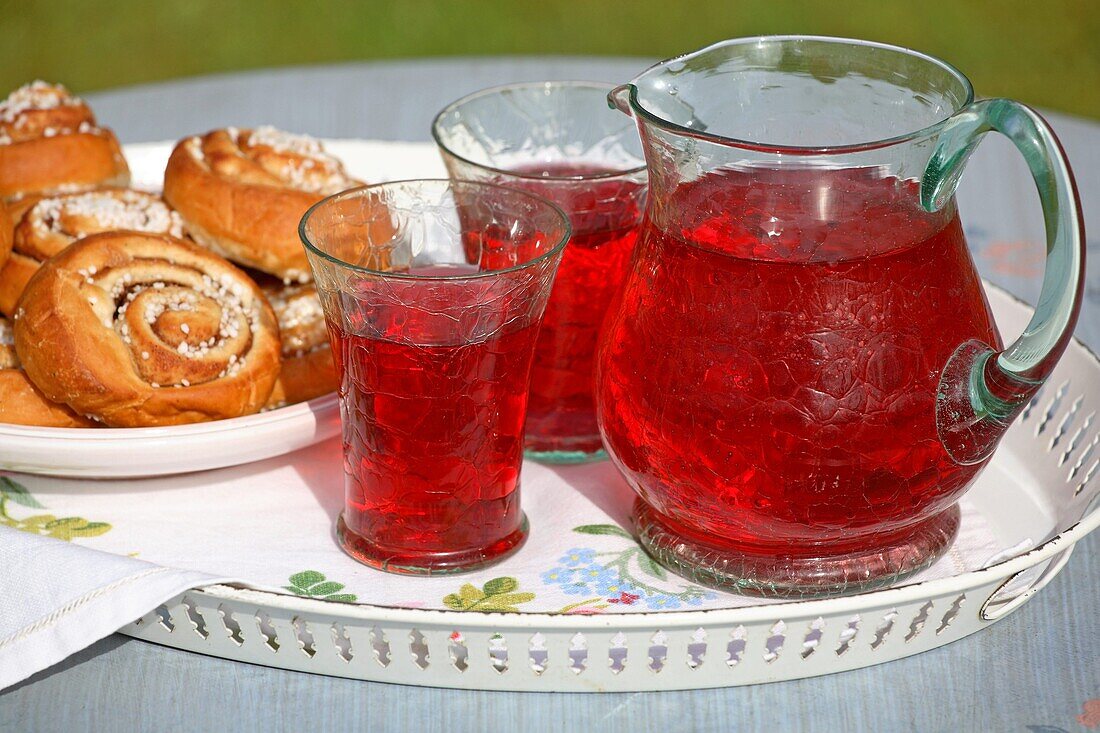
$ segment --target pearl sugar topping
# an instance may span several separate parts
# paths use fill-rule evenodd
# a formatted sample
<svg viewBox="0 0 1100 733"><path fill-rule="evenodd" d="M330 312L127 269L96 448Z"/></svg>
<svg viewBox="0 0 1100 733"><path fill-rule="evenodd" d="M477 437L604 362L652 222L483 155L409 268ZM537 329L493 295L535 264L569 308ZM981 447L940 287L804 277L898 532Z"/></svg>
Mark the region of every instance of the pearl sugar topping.
<svg viewBox="0 0 1100 733"><path fill-rule="evenodd" d="M183 237L183 225L181 217L156 196L136 191L123 190L119 191L97 191L46 198L35 204L28 216L39 234L61 234L76 238L103 231L126 230L167 234L177 237Z"/></svg>
<svg viewBox="0 0 1100 733"><path fill-rule="evenodd" d="M127 266L99 271L91 265L78 272L102 296L88 295L90 305L104 321L104 326L115 331L131 353L136 370L146 382L155 388L186 387L236 375L245 364L260 318L256 302L251 297L251 288L227 271L210 275L176 263L141 260ZM104 308L92 300L108 302Z"/></svg>

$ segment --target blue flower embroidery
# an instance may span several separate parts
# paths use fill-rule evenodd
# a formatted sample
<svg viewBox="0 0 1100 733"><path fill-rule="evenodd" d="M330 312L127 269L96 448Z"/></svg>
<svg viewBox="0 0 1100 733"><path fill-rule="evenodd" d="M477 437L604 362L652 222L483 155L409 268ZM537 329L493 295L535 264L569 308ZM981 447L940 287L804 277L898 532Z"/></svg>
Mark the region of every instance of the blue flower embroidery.
<svg viewBox="0 0 1100 733"><path fill-rule="evenodd" d="M595 587L595 594L608 597L617 597L624 593L626 593L638 596L644 595L644 592L639 590L635 585L622 580L616 573L611 579L597 583Z"/></svg>
<svg viewBox="0 0 1100 733"><path fill-rule="evenodd" d="M544 583L550 585L564 585L573 582L575 570L562 567L555 567L541 574L541 578Z"/></svg>
<svg viewBox="0 0 1100 733"><path fill-rule="evenodd" d="M591 564L595 559L596 553L594 549L588 548L572 548L566 552L559 561L568 567L578 567Z"/></svg>
<svg viewBox="0 0 1100 733"><path fill-rule="evenodd" d="M690 585L684 585L674 590L668 590L649 584L647 576L651 576L658 581L668 582L667 574L658 571L655 565L622 529L613 525L587 525L573 529L583 534L614 536L630 542L622 550L600 552L590 547L574 547L564 552L556 565L540 575L544 584L558 587L563 595L587 597L602 603L601 608L609 608L612 604L625 606L640 605L643 600L649 610L677 610L685 606L696 607L718 596L714 592ZM641 574L636 573L634 568L641 569Z"/></svg>
<svg viewBox="0 0 1100 733"><path fill-rule="evenodd" d="M619 574L615 568L607 567L594 563L582 568L575 570L577 580L583 582L597 585L603 583L615 582L619 580Z"/></svg>
<svg viewBox="0 0 1100 733"><path fill-rule="evenodd" d="M656 594L645 597L646 606L652 610L669 610L681 608L681 601L677 596L666 594Z"/></svg>

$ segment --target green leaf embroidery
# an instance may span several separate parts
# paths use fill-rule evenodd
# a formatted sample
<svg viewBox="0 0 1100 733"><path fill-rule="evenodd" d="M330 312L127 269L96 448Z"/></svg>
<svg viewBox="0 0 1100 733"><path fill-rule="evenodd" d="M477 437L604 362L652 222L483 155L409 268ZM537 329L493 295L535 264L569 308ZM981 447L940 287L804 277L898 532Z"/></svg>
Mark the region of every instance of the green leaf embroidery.
<svg viewBox="0 0 1100 733"><path fill-rule="evenodd" d="M453 610L466 610L466 603L456 594L451 593L444 597L443 600L444 605Z"/></svg>
<svg viewBox="0 0 1100 733"><path fill-rule="evenodd" d="M27 508L45 509L23 485L6 476L0 476L0 524L33 534L69 541L78 537L94 537L104 534L113 527L107 522L90 522L82 517L65 517L59 518L51 514L43 514L22 518L12 517L8 512L8 502Z"/></svg>
<svg viewBox="0 0 1100 733"><path fill-rule="evenodd" d="M518 581L513 577L500 577L487 581L483 586L484 593L487 595L498 595L512 592L519 587Z"/></svg>
<svg viewBox="0 0 1100 733"><path fill-rule="evenodd" d="M556 611L550 613L561 614L565 614L583 607L587 607L594 612L601 611L611 606L607 603L600 603L603 599L599 597L569 604Z"/></svg>
<svg viewBox="0 0 1100 733"><path fill-rule="evenodd" d="M534 593L518 593L504 596L492 596L488 598L475 609L470 609L488 612L497 612L518 613L519 611L516 604L529 602L535 598Z"/></svg>
<svg viewBox="0 0 1100 733"><path fill-rule="evenodd" d="M499 605L504 605L513 606L517 604L524 603L534 600L535 594L531 592L521 592L515 593L497 595L490 597L489 601L494 604Z"/></svg>
<svg viewBox="0 0 1100 733"><path fill-rule="evenodd" d="M302 572L291 575L288 580L293 585L303 588L307 588L325 580L325 576L317 571L311 571L307 570Z"/></svg>
<svg viewBox="0 0 1100 733"><path fill-rule="evenodd" d="M462 585L457 593L448 594L443 600L444 604L453 609L458 610L469 610L483 601L486 597L486 593L471 584L467 583Z"/></svg>
<svg viewBox="0 0 1100 733"><path fill-rule="evenodd" d="M70 526L55 532L50 535L63 539L70 539L74 537L91 537L98 536L103 534L111 529L111 525L106 523L98 522L89 522L81 526Z"/></svg>
<svg viewBox="0 0 1100 733"><path fill-rule="evenodd" d="M519 581L515 577L503 576L486 581L480 590L469 583L462 584L457 593L447 594L442 600L443 604L450 609L464 611L503 612L519 612L517 605L535 600L535 594L528 592L513 592L519 589Z"/></svg>
<svg viewBox="0 0 1100 733"><path fill-rule="evenodd" d="M487 594L481 590L466 582L459 590L458 597L464 601L474 601L482 599Z"/></svg>
<svg viewBox="0 0 1100 733"><path fill-rule="evenodd" d="M42 526L47 530L52 530L77 526L88 523L84 519L77 517L67 517L63 518L57 519Z"/></svg>
<svg viewBox="0 0 1100 733"><path fill-rule="evenodd" d="M667 571L648 555L644 551L636 553L638 563L642 571L653 577L662 580L668 579Z"/></svg>
<svg viewBox="0 0 1100 733"><path fill-rule="evenodd" d="M48 522L41 526L41 533L54 538L68 541L75 537L91 537L101 535L111 529L111 524L99 522L91 522L79 517L67 517Z"/></svg>
<svg viewBox="0 0 1100 733"><path fill-rule="evenodd" d="M608 535L617 536L629 539L634 539L631 535L616 525L606 524L597 524L593 525L584 525L574 528L574 532L593 535Z"/></svg>
<svg viewBox="0 0 1100 733"><path fill-rule="evenodd" d="M283 586L284 589L296 595L304 597L320 598L325 600L343 602L357 602L357 595L348 593L339 593L345 588L344 584L332 581L327 581L324 575L317 571L307 570L290 575L288 579L290 585Z"/></svg>
<svg viewBox="0 0 1100 733"><path fill-rule="evenodd" d="M43 509L46 508L36 500L25 487L6 476L0 476L0 495L9 500L24 507L35 509Z"/></svg>
<svg viewBox="0 0 1100 733"><path fill-rule="evenodd" d="M53 523L57 518L53 515L48 514L31 516L20 521L26 531L38 532L38 528Z"/></svg>
<svg viewBox="0 0 1100 733"><path fill-rule="evenodd" d="M320 583L309 588L310 594L316 596L328 596L336 593L344 589L344 584L329 581Z"/></svg>

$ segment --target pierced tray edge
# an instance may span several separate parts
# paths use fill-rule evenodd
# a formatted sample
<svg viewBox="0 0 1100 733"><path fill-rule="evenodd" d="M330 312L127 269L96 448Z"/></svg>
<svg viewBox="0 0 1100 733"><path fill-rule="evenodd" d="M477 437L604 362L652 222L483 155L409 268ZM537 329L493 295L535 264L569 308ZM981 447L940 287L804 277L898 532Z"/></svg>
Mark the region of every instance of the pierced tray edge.
<svg viewBox="0 0 1100 733"><path fill-rule="evenodd" d="M774 620L778 615L787 618L828 617L861 610L903 605L922 599L960 593L1015 576L1063 552L1068 556L1076 543L1100 524L1100 511L1093 511L1086 519L1030 551L992 566L945 578L849 596L801 601L780 602L740 608L574 615L539 612L499 613L474 613L436 609L403 608L327 601L280 594L233 585L219 584L197 588L194 592L218 600L232 600L298 613L366 621L381 621L399 624L448 626L459 622L463 627L492 630L537 626L551 630L641 629L654 627L655 623L664 629L697 627L704 623L715 625L759 623ZM1048 582L1056 572L1046 577Z"/></svg>

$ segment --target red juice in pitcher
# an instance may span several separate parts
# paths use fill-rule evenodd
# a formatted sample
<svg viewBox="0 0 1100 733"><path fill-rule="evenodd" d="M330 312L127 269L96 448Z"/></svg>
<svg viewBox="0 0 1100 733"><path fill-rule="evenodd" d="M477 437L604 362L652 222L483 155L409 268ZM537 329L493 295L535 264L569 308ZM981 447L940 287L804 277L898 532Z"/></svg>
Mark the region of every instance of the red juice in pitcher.
<svg viewBox="0 0 1100 733"><path fill-rule="evenodd" d="M526 178L509 179L509 184L547 197L564 209L574 229L558 270L538 338L529 399L526 446L536 454L595 454L601 449L594 404L594 362L598 332L610 302L622 282L637 236L646 183L620 176L621 170L577 163L560 163L517 168L510 171ZM532 176L547 176L546 183Z"/></svg>
<svg viewBox="0 0 1100 733"><path fill-rule="evenodd" d="M659 522L702 545L773 556L815 556L818 543L835 553L889 545L890 532L905 534L916 520L947 509L983 464L961 466L949 458L937 435L935 402L940 372L958 345L975 338L999 349L1001 345L953 205L936 217L917 210L916 184L859 171L773 171L715 172L679 186L660 214L669 221L645 225L631 276L602 339L598 398L602 431L614 460Z"/></svg>
<svg viewBox="0 0 1100 733"><path fill-rule="evenodd" d="M360 315L371 323L353 335L329 323L340 380L346 484L345 539L361 560L394 571L425 565L426 556L436 568L468 564L474 552L479 563L508 552L524 536L518 489L528 382L537 322L496 329L480 340L448 340L448 328L453 329L452 314L466 314L473 319L490 317L468 304L479 299L470 289L483 289L481 301L491 301L502 282L474 279L460 282L414 281L387 284L386 303L373 302ZM413 269L410 274L428 276L477 274L478 267L452 265ZM344 311L355 315L354 304Z"/></svg>
<svg viewBox="0 0 1100 733"><path fill-rule="evenodd" d="M1017 417L1046 381L1069 342L1080 309L1085 257L1084 225L1073 176L1056 136L1039 114L1009 99L975 99L971 82L949 63L909 49L857 40L794 35L730 39L657 63L608 94L609 103L637 126L646 162L649 204L627 275L601 335L596 375L598 418L606 452L636 493L633 523L639 542L656 562L690 580L745 595L801 599L858 592L898 583L938 561L959 532L960 501ZM960 225L955 196L970 153L990 130L1006 135L1022 153L1037 183L1046 225L1047 266L1038 307L1021 335L1003 349Z"/></svg>

